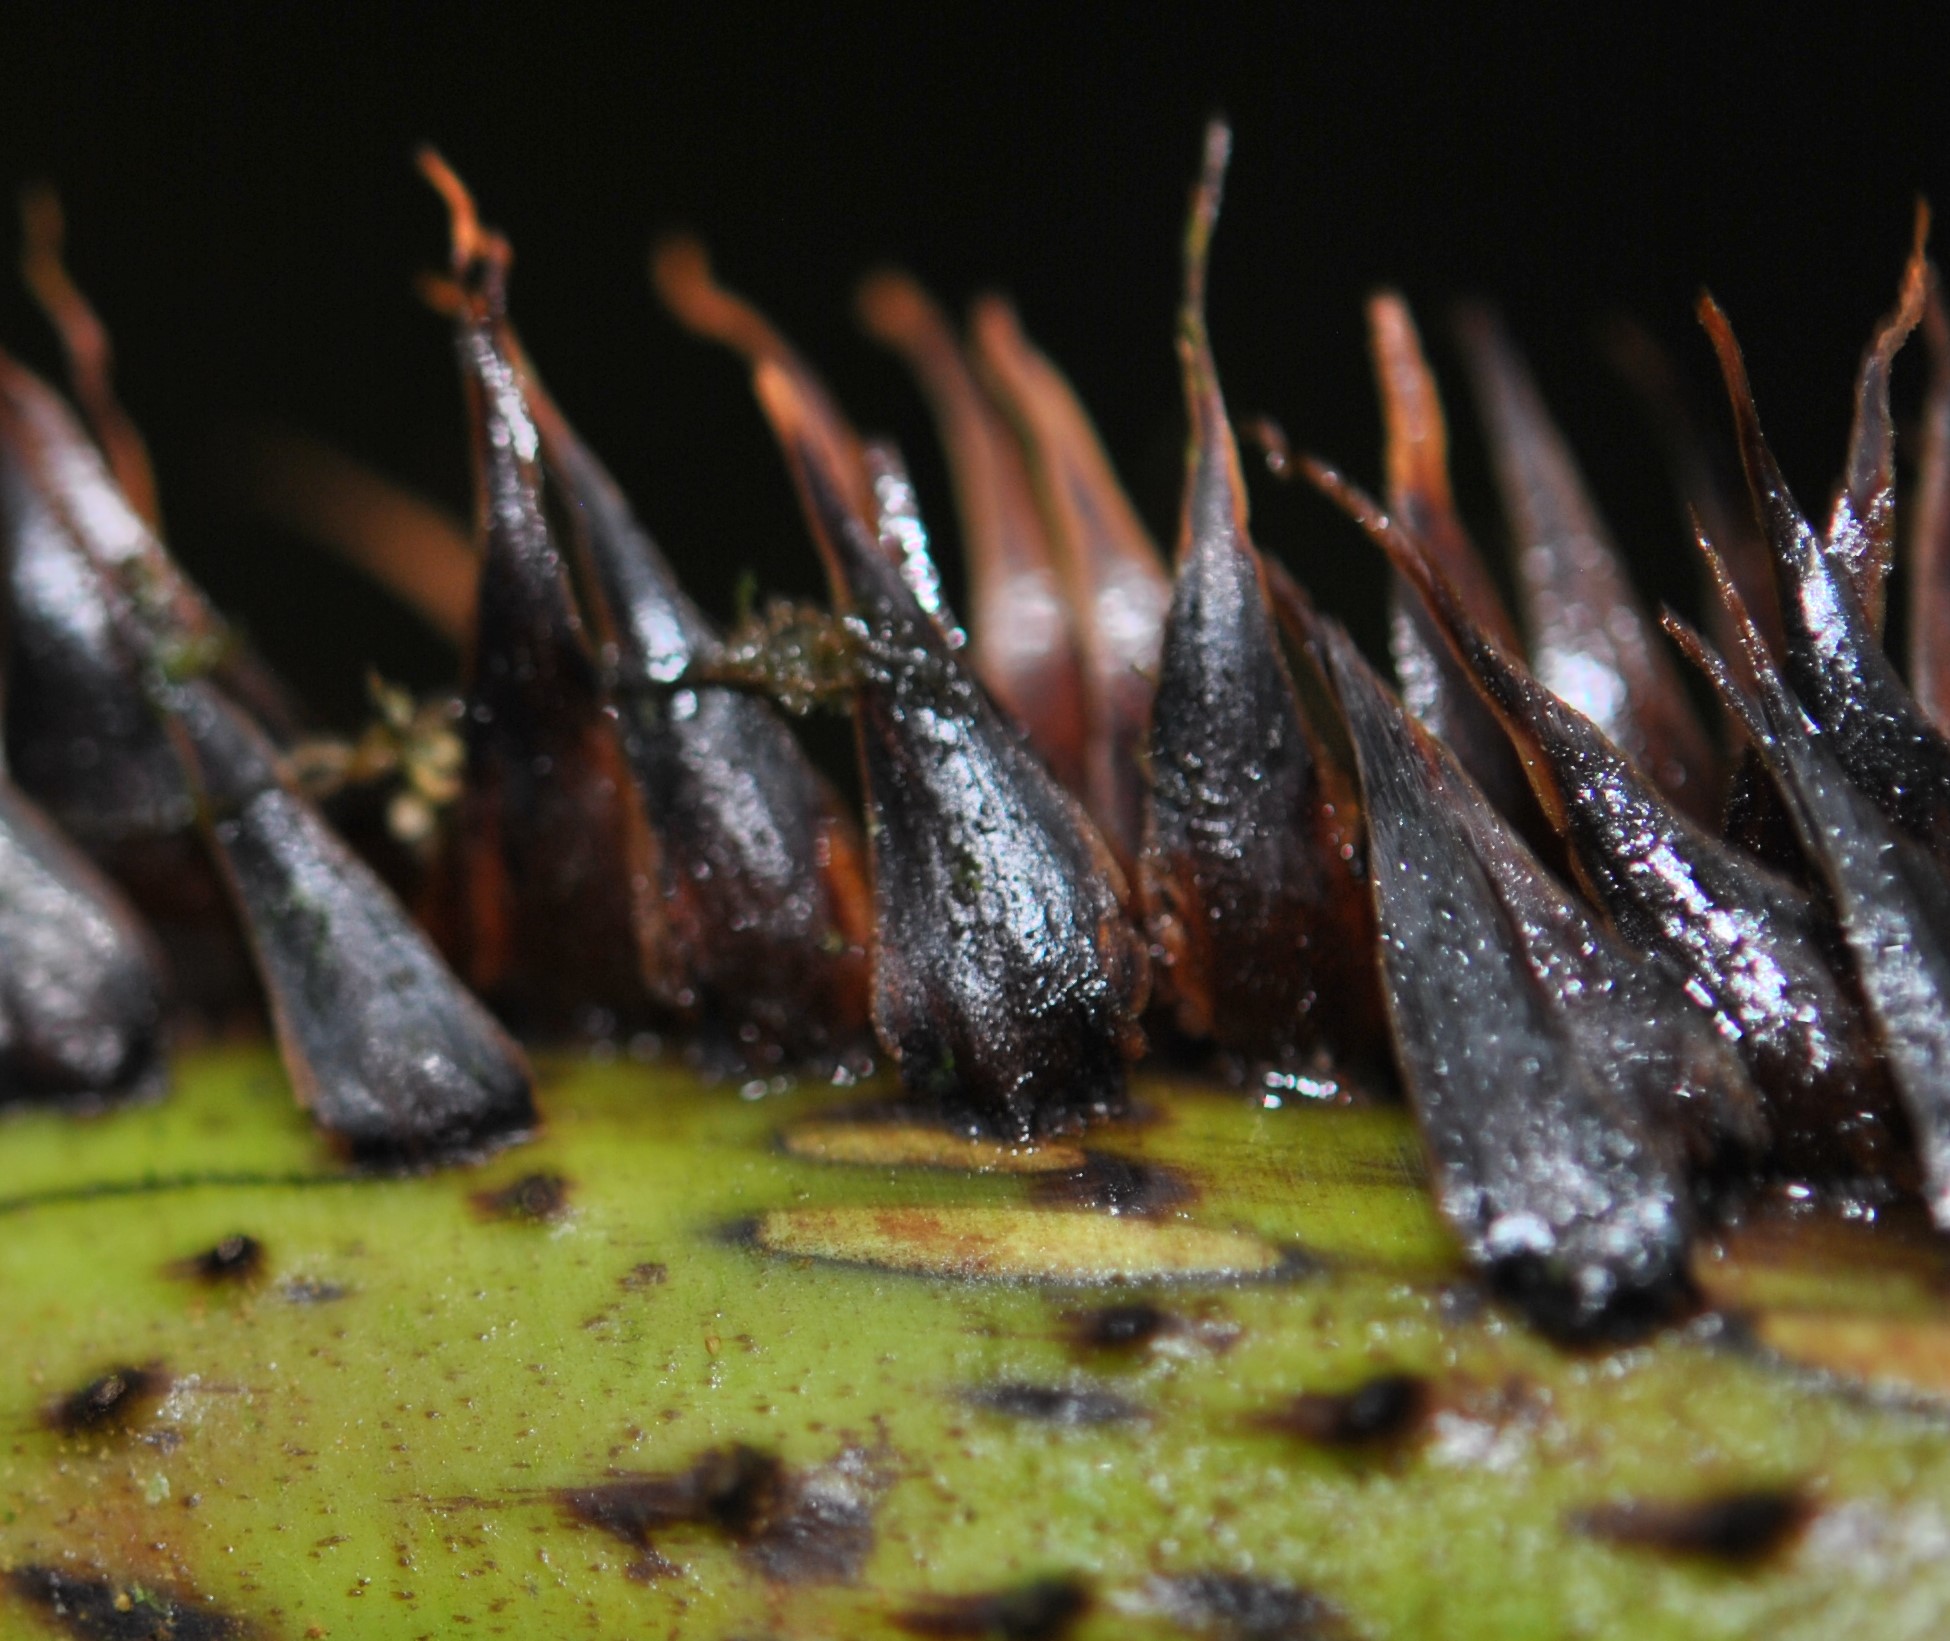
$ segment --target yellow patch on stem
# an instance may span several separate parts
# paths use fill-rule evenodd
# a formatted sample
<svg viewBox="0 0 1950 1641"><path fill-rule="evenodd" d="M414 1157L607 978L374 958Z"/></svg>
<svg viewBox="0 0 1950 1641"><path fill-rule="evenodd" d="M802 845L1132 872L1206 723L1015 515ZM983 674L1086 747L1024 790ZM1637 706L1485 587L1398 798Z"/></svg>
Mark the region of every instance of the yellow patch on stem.
<svg viewBox="0 0 1950 1641"><path fill-rule="evenodd" d="M1157 1221L1084 1212L1017 1207L813 1207L772 1211L758 1218L753 1235L758 1246L770 1252L964 1280L1017 1280L1081 1285L1268 1275L1288 1258L1279 1247L1252 1234L1171 1220Z"/></svg>

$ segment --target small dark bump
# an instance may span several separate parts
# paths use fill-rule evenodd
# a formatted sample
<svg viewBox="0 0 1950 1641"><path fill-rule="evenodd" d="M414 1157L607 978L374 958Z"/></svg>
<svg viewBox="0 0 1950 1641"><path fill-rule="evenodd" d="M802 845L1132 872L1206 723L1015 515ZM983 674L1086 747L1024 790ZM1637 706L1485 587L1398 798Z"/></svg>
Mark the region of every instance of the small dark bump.
<svg viewBox="0 0 1950 1641"><path fill-rule="evenodd" d="M1075 1428L1099 1426L1134 1421L1142 1416L1140 1407L1120 1395L1098 1388L1042 1385L1013 1381L1005 1381L967 1391L963 1397L969 1404L992 1413L1043 1424Z"/></svg>
<svg viewBox="0 0 1950 1641"><path fill-rule="evenodd" d="M1035 1177L1030 1190L1036 1201L1050 1206L1099 1210L1115 1215L1154 1216L1184 1207L1197 1197L1196 1189L1183 1174L1171 1168L1107 1152L1088 1151L1083 1169Z"/></svg>
<svg viewBox="0 0 1950 1641"><path fill-rule="evenodd" d="M251 1632L242 1620L180 1594L173 1594L141 1582L80 1578L52 1567L32 1565L15 1568L5 1575L6 1583L21 1600L37 1608L77 1641L239 1641Z"/></svg>
<svg viewBox="0 0 1950 1641"><path fill-rule="evenodd" d="M1696 1501L1626 1500L1594 1506L1571 1514L1570 1525L1581 1534L1616 1545L1708 1559L1735 1565L1751 1565L1768 1559L1799 1533L1814 1513L1812 1504L1798 1488L1741 1490Z"/></svg>
<svg viewBox="0 0 1950 1641"><path fill-rule="evenodd" d="M52 1405L45 1414L47 1425L68 1435L124 1428L142 1411L166 1392L169 1382L167 1375L157 1368L118 1366L105 1372Z"/></svg>
<svg viewBox="0 0 1950 1641"><path fill-rule="evenodd" d="M1407 1374L1386 1374L1344 1392L1308 1392L1296 1396L1261 1420L1265 1426L1323 1446L1342 1447L1379 1446L1404 1439L1420 1429L1430 1407L1430 1387L1425 1379Z"/></svg>
<svg viewBox="0 0 1950 1641"><path fill-rule="evenodd" d="M1061 1641L1087 1613L1092 1601L1090 1586L1079 1577L1064 1575L1037 1580L1005 1590L948 1597L928 1597L922 1605L893 1615L895 1625L913 1635L943 1638L979 1638L983 1641Z"/></svg>
<svg viewBox="0 0 1950 1641"><path fill-rule="evenodd" d="M1338 1641L1347 1634L1344 1616L1334 1604L1304 1588L1276 1580L1234 1573L1203 1572L1155 1580L1149 1591L1156 1609L1195 1633L1220 1637L1224 1641Z"/></svg>
<svg viewBox="0 0 1950 1641"><path fill-rule="evenodd" d="M568 1208L569 1181L557 1174L539 1172L525 1175L504 1186L473 1193L471 1200L478 1214L487 1219L536 1223L546 1223L560 1218Z"/></svg>
<svg viewBox="0 0 1950 1641"><path fill-rule="evenodd" d="M225 1237L211 1247L181 1262L174 1268L179 1272L212 1284L242 1284L252 1281L263 1271L264 1247L256 1238L243 1233L235 1233Z"/></svg>
<svg viewBox="0 0 1950 1641"><path fill-rule="evenodd" d="M661 1262L647 1261L635 1265L618 1279L618 1285L624 1292L638 1292L662 1285L668 1280L668 1267Z"/></svg>
<svg viewBox="0 0 1950 1641"><path fill-rule="evenodd" d="M1126 1352L1141 1349L1160 1337L1177 1330L1180 1325L1172 1315L1156 1305L1142 1302L1134 1302L1072 1312L1066 1316L1074 1343L1085 1351Z"/></svg>

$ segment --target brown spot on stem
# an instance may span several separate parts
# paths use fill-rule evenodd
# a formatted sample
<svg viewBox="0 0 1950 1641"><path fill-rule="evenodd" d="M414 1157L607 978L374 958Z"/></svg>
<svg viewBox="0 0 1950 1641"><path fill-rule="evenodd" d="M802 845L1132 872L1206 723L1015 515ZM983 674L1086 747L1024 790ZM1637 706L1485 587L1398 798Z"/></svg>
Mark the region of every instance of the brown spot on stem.
<svg viewBox="0 0 1950 1641"><path fill-rule="evenodd" d="M1569 1523L1577 1532L1620 1546L1660 1551L1739 1565L1753 1565L1770 1558L1800 1532L1813 1515L1813 1506L1797 1487L1740 1490L1693 1501L1625 1500L1602 1504L1572 1513Z"/></svg>
<svg viewBox="0 0 1950 1641"><path fill-rule="evenodd" d="M1277 1580L1224 1572L1200 1572L1155 1580L1147 1590L1153 1607L1195 1634L1218 1636L1228 1641L1333 1641L1348 1634L1343 1616L1335 1605L1309 1590Z"/></svg>
<svg viewBox="0 0 1950 1641"><path fill-rule="evenodd" d="M629 1475L589 1487L564 1489L556 1496L570 1515L662 1560L650 1543L651 1535L688 1524L710 1528L736 1543L766 1579L783 1583L847 1582L857 1576L873 1546L873 1507L882 1483L865 1451L849 1447L828 1465L807 1471L790 1470L774 1454L742 1444L705 1451L686 1471Z"/></svg>
<svg viewBox="0 0 1950 1641"><path fill-rule="evenodd" d="M69 1435L125 1428L168 1390L169 1377L157 1367L123 1366L113 1367L50 1406L43 1415L49 1427Z"/></svg>
<svg viewBox="0 0 1950 1641"><path fill-rule="evenodd" d="M1424 1378L1405 1374L1383 1374L1347 1391L1302 1393L1291 1398L1282 1408L1263 1417L1264 1426L1326 1447L1369 1448L1401 1442L1419 1431L1430 1409L1430 1386Z"/></svg>
<svg viewBox="0 0 1950 1641"><path fill-rule="evenodd" d="M544 1223L559 1219L567 1211L569 1183L562 1175L537 1172L525 1175L505 1185L473 1193L470 1199L477 1213L490 1220Z"/></svg>
<svg viewBox="0 0 1950 1641"><path fill-rule="evenodd" d="M1074 1344L1086 1351L1126 1352L1140 1349L1179 1327L1178 1320L1155 1304L1138 1302L1106 1306L1071 1313L1066 1317Z"/></svg>
<svg viewBox="0 0 1950 1641"><path fill-rule="evenodd" d="M626 1292L641 1292L664 1284L668 1278L667 1266L661 1262L647 1261L636 1264L619 1278L618 1285Z"/></svg>
<svg viewBox="0 0 1950 1641"><path fill-rule="evenodd" d="M742 1444L705 1452L685 1472L638 1475L586 1488L562 1490L557 1497L571 1515L628 1543L645 1544L653 1531L684 1523L706 1523L735 1538L749 1536L770 1513L786 1472L775 1456Z"/></svg>
<svg viewBox="0 0 1950 1641"><path fill-rule="evenodd" d="M169 1267L172 1274L194 1278L212 1284L243 1284L254 1280L263 1272L264 1247L256 1238L244 1233L234 1233L224 1237L212 1246Z"/></svg>
<svg viewBox="0 0 1950 1641"><path fill-rule="evenodd" d="M964 1399L971 1405L1003 1416L1056 1427L1081 1428L1129 1422L1142 1418L1142 1410L1123 1396L1098 1388L1003 1381L964 1392Z"/></svg>
<svg viewBox="0 0 1950 1641"><path fill-rule="evenodd" d="M51 1567L30 1564L7 1573L5 1582L20 1599L37 1608L69 1635L81 1641L222 1641L249 1636L251 1629L241 1618L212 1609L194 1596L166 1591L146 1583L81 1578Z"/></svg>
<svg viewBox="0 0 1950 1641"><path fill-rule="evenodd" d="M1000 1591L925 1598L923 1605L895 1614L892 1622L908 1633L928 1637L986 1638L990 1641L1058 1641L1069 1634L1091 1606L1090 1585L1075 1575L1055 1575Z"/></svg>
<svg viewBox="0 0 1950 1641"><path fill-rule="evenodd" d="M1100 1210L1115 1215L1154 1216L1183 1207L1196 1197L1196 1189L1180 1171L1142 1160L1100 1151L1085 1151L1079 1168L1038 1179L1033 1189L1036 1200L1057 1207Z"/></svg>

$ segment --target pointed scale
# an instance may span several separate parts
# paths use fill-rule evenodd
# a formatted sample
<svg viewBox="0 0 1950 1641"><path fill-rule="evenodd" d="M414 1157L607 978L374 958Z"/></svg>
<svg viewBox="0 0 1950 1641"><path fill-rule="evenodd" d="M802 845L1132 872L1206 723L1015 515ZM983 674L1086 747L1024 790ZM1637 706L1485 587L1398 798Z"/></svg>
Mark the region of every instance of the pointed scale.
<svg viewBox="0 0 1950 1641"><path fill-rule="evenodd" d="M143 694L133 662L118 644L106 600L113 586L181 648L196 650L219 683L282 736L294 730L299 716L280 684L245 653L119 488L100 455L59 395L11 358L0 353L0 514L8 536L10 756L24 785L83 841L179 832L191 819L181 780Z"/></svg>
<svg viewBox="0 0 1950 1641"><path fill-rule="evenodd" d="M1846 569L1871 629L1879 636L1883 629L1896 532L1895 442L1890 403L1890 376L1894 358L1922 318L1929 284L1929 269L1924 249L1929 224L1928 208L1919 205L1913 246L1896 308L1882 320L1865 351L1857 375L1856 402L1846 469L1833 503L1827 538L1828 552Z"/></svg>
<svg viewBox="0 0 1950 1641"><path fill-rule="evenodd" d="M1610 539L1562 435L1551 419L1532 378L1498 321L1482 310L1470 310L1459 327L1517 548L1519 579L1536 671L1547 687L1589 717L1695 819L1716 820L1721 788L1712 746Z"/></svg>
<svg viewBox="0 0 1950 1641"><path fill-rule="evenodd" d="M1910 570L1908 654L1909 676L1919 702L1939 727L1950 727L1950 311L1946 311L1941 274L1932 264L1928 271L1922 327L1929 361L1929 382L1920 437L1921 448L1907 551Z"/></svg>
<svg viewBox="0 0 1950 1641"><path fill-rule="evenodd" d="M514 367L498 341L506 250L454 208L455 272L469 284L455 331L475 460L481 556L474 637L465 680L465 773L448 880L439 908L465 976L503 1016L544 1035L608 1034L640 1020L652 1001L680 1011L692 1002L656 894L655 846L624 756L618 720L608 703L540 498L541 442Z"/></svg>
<svg viewBox="0 0 1950 1641"><path fill-rule="evenodd" d="M1827 748L1859 788L1904 829L1940 855L1950 850L1950 746L1903 684L1866 615L1848 572L1800 511L1762 434L1740 351L1725 316L1709 296L1701 299L1700 316L1717 353L1731 401L1753 501L1771 541L1786 633L1785 672L1795 694L1824 733Z"/></svg>
<svg viewBox="0 0 1950 1641"><path fill-rule="evenodd" d="M1419 595L1455 654L1520 747L1540 802L1564 839L1580 884L1622 938L1638 950L1660 954L1686 976L1686 991L1731 1042L1770 1105L1776 1161L1796 1175L1873 1180L1887 1174L1906 1148L1900 1115L1867 1019L1852 989L1837 973L1838 931L1819 901L1690 820L1590 720L1546 689L1525 665L1476 624L1415 534L1331 470L1312 464L1309 474L1364 527Z"/></svg>
<svg viewBox="0 0 1950 1641"><path fill-rule="evenodd" d="M106 878L4 775L0 775L0 950L8 954L0 979L0 1103L20 1098L86 1098L144 1092L162 1082L164 989L157 955L136 912Z"/></svg>
<svg viewBox="0 0 1950 1641"><path fill-rule="evenodd" d="M1084 800L1126 870L1133 867L1140 842L1144 782L1141 763L1171 583L1160 555L1123 490L1076 393L1053 364L1028 341L1011 306L996 296L975 303L970 334L982 373L1020 432L1056 550L1083 661L1086 716Z"/></svg>
<svg viewBox="0 0 1950 1641"><path fill-rule="evenodd" d="M1509 647L1518 647L1515 627L1456 509L1449 479L1447 429L1437 387L1409 308L1399 295L1387 291L1371 298L1367 308L1371 354L1384 415L1388 507L1424 541L1450 581L1461 591L1474 618ZM1458 756L1459 761L1504 813L1523 816L1533 812L1527 784L1508 740L1463 673L1418 598L1395 577L1390 590L1390 647L1405 706Z"/></svg>
<svg viewBox="0 0 1950 1641"><path fill-rule="evenodd" d="M1774 776L1805 852L1817 863L1833 899L1896 1086L1908 1112L1929 1211L1938 1229L1950 1229L1950 886L1938 861L1901 832L1849 778L1832 752L1833 738L1811 722L1750 627L1741 636L1759 695L1758 706L1742 692L1723 663L1690 634L1682 635L1694 658L1747 729Z"/></svg>
<svg viewBox="0 0 1950 1641"><path fill-rule="evenodd" d="M1548 1332L1574 1337L1631 1335L1663 1320L1687 1300L1692 1213L1686 1154L1710 1155L1729 1136L1752 1138L1751 1090L1702 1016L1683 1002L1675 975L1616 946L1545 873L1442 747L1399 709L1341 632L1327 628L1328 653L1362 769L1383 976L1400 1067L1423 1136L1439 1205L1470 1256Z"/></svg>
<svg viewBox="0 0 1950 1641"><path fill-rule="evenodd" d="M186 831L195 817L179 768L142 688L137 664L118 636L109 600L123 596L102 578L142 555L145 528L101 466L99 457L52 390L14 363L0 357L0 507L4 512L9 586L8 753L20 780L80 842L91 848Z"/></svg>
<svg viewBox="0 0 1950 1641"><path fill-rule="evenodd" d="M307 803L279 780L272 745L241 712L207 684L193 682L168 692L172 734L194 782L213 850L251 942L285 1063L299 1102L360 1161L385 1166L422 1166L469 1157L516 1139L535 1125L528 1069L520 1052L444 964L404 910Z"/></svg>
<svg viewBox="0 0 1950 1641"><path fill-rule="evenodd" d="M1258 551L1249 538L1244 480L1213 361L1203 311L1207 250L1217 214L1229 136L1217 123L1208 133L1204 175L1194 197L1179 341L1191 428L1186 502L1149 738L1151 785L1141 869L1145 912L1162 970L1155 978L1184 1031L1263 1063L1293 1063L1304 1049L1373 1020L1372 928L1359 859L1358 817L1349 792L1337 795L1288 673Z"/></svg>
<svg viewBox="0 0 1950 1641"><path fill-rule="evenodd" d="M867 1036L869 1005L866 951L871 917L863 844L835 797L768 702L726 688L670 689L667 685L699 656L715 650L720 635L689 597L611 476L558 409L508 331L503 344L518 366L549 473L567 501L599 631L617 658L609 684L619 707L628 759L658 843L666 921L705 1008L758 1060L831 1061Z"/></svg>
<svg viewBox="0 0 1950 1641"><path fill-rule="evenodd" d="M213 666L216 680L267 713L281 735L298 721L280 684L238 646L118 487L98 452L59 395L9 357L0 353L0 530L4 530L9 626L6 666L7 759L22 789L126 891L161 943L175 1001L222 1019L250 992L249 960L216 874L194 832L194 808L183 775L147 697L140 662L120 629L129 622L161 636L173 660Z"/></svg>
<svg viewBox="0 0 1950 1641"><path fill-rule="evenodd" d="M953 477L968 575L969 664L1066 788L1083 791L1084 730L1083 665L1055 559L1016 434L976 379L946 318L920 285L904 274L889 272L874 277L860 291L860 312L871 334L904 357L930 402Z"/></svg>
<svg viewBox="0 0 1950 1641"><path fill-rule="evenodd" d="M948 603L925 523L920 514L918 495L898 446L889 438L872 438L861 442L861 462L873 499L876 541L950 648L962 653L968 642L968 634Z"/></svg>
<svg viewBox="0 0 1950 1641"><path fill-rule="evenodd" d="M909 1089L972 1128L1019 1140L1066 1131L1125 1109L1127 1067L1143 1050L1137 1019L1148 989L1144 945L1126 917L1122 880L1112 856L1082 810L1031 754L963 667L847 495L848 477L829 462L843 442L808 425L819 413L790 374L767 360L755 371L754 388L791 464L839 606L868 640L869 653L854 704L875 892L874 1020Z"/></svg>

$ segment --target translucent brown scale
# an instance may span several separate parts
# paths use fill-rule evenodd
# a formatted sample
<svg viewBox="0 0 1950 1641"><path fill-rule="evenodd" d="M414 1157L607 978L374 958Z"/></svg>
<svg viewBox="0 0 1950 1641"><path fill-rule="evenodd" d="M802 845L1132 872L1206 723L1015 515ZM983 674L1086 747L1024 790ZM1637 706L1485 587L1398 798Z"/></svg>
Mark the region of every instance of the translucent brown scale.
<svg viewBox="0 0 1950 1641"><path fill-rule="evenodd" d="M1465 600L1474 619L1511 649L1521 647L1513 621L1457 510L1450 482L1447 428L1439 392L1408 304L1395 292L1372 297L1368 307L1370 345L1385 424L1386 495L1391 512L1413 529ZM1529 794L1522 770L1509 742L1459 666L1414 590L1396 578L1390 585L1390 653L1406 706L1452 749L1475 781L1506 813L1521 814Z"/></svg>
<svg viewBox="0 0 1950 1641"><path fill-rule="evenodd" d="M1746 517L1679 411L1671 366L1643 341L1623 351L1667 432L1686 497L1731 564L1707 614L1730 662L1716 677L1736 733L1715 746L1564 438L1497 323L1466 321L1465 350L1516 549L1519 629L1450 486L1441 396L1404 299L1381 292L1366 313L1385 422L1385 510L1329 468L1313 469L1382 547L1393 590L1392 688L1306 589L1309 555L1357 551L1325 534L1281 562L1254 524L1207 320L1207 265L1230 134L1214 124L1192 196L1176 342L1187 404L1186 486L1169 566L1124 490L1078 394L999 295L977 295L961 333L913 279L881 273L861 288L861 318L916 374L945 443L965 562L941 564L900 452L857 431L812 364L685 239L654 253L653 284L682 325L740 354L796 486L831 608L776 604L727 632L694 599L520 343L507 305L511 251L444 163L423 159L448 208L453 259L422 291L455 329L477 500L473 550L371 477L291 443L272 452L283 506L423 611L461 650L452 713L384 691L380 754L306 740L307 718L172 559L147 451L113 391L107 333L61 265L59 213L35 203L26 270L64 345L81 416L26 367L0 356L0 524L6 544L6 775L0 788L0 1098L93 1105L156 1088L169 1046L216 1020L267 1019L301 1103L358 1165L430 1168L521 1140L537 1122L521 1040L680 1055L717 1076L850 1080L884 1059L903 1157L984 1157L1072 1182L1142 1168L1059 1139L1142 1114L1132 1072L1156 1065L1244 1100L1287 1089L1409 1108L1437 1205L1463 1258L1553 1335L1637 1334L1695 1305L1693 1241L1786 1190L1861 1212L1950 1212L1950 983L1942 971L1950 749L1940 720L1950 666L1950 326L1919 232L1896 302L1861 358L1850 447L1823 527L1800 511L1767 448L1726 319L1706 304L1751 495ZM1915 505L1898 511L1891 383L1901 347L1920 328L1931 356ZM789 721L816 708L850 717L863 812L852 815ZM1142 1243L1196 1193L1105 1197ZM388 827L335 830L352 772L381 788ZM1890 575L1909 581L1907 668L1884 651ZM1746 822L1717 825L1731 768Z"/></svg>
<svg viewBox="0 0 1950 1641"><path fill-rule="evenodd" d="M1258 551L1249 536L1245 482L1216 374L1204 316L1206 268L1230 134L1216 126L1208 136L1206 171L1194 196L1178 342L1192 436L1173 595L1165 623L1151 723L1141 881L1160 989L1181 1031L1277 1068L1335 1037L1359 1047L1377 1022L1371 914L1363 874L1356 795L1308 722L1290 674Z"/></svg>

